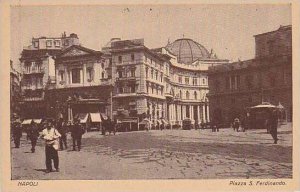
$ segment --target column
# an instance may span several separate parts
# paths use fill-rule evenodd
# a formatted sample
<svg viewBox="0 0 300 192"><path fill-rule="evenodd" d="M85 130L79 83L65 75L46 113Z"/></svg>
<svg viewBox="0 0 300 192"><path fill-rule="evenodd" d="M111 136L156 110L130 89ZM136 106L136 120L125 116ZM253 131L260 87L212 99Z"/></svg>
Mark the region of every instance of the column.
<svg viewBox="0 0 300 192"><path fill-rule="evenodd" d="M58 87L60 79L59 78L59 71L60 70L56 69L56 84Z"/></svg>
<svg viewBox="0 0 300 192"><path fill-rule="evenodd" d="M176 115L175 120L178 121L178 106L179 105L175 104L175 117Z"/></svg>
<svg viewBox="0 0 300 192"><path fill-rule="evenodd" d="M232 88L232 76L230 76L229 79L229 85L231 91Z"/></svg>
<svg viewBox="0 0 300 192"><path fill-rule="evenodd" d="M187 106L183 105L183 119L187 118L186 117L186 107Z"/></svg>
<svg viewBox="0 0 300 192"><path fill-rule="evenodd" d="M65 83L66 85L69 84L69 76L66 66L64 70L65 78Z"/></svg>
<svg viewBox="0 0 300 192"><path fill-rule="evenodd" d="M86 68L86 63L84 63L83 66L83 85L86 85L87 81Z"/></svg>
<svg viewBox="0 0 300 192"><path fill-rule="evenodd" d="M210 122L209 109L209 105L207 105L207 116L208 122Z"/></svg>
<svg viewBox="0 0 300 192"><path fill-rule="evenodd" d="M196 120L194 118L194 114L195 110L194 112L194 107L195 106L191 105L191 109L192 107L191 112L192 112L191 115L191 119L194 120Z"/></svg>
<svg viewBox="0 0 300 192"><path fill-rule="evenodd" d="M234 80L235 85L235 89L237 89L237 76L236 75L234 76L235 82Z"/></svg>
<svg viewBox="0 0 300 192"><path fill-rule="evenodd" d="M203 113L202 111L203 119L204 123L206 123L206 119L205 108L205 104L203 104L202 109Z"/></svg>
<svg viewBox="0 0 300 192"><path fill-rule="evenodd" d="M198 122L201 122L200 113L200 107L201 106L197 105L197 112Z"/></svg>
<svg viewBox="0 0 300 192"><path fill-rule="evenodd" d="M69 74L69 78L70 76L69 80L69 84L72 84L72 71L70 69Z"/></svg>
<svg viewBox="0 0 300 192"><path fill-rule="evenodd" d="M80 70L80 83L83 84L83 70Z"/></svg>

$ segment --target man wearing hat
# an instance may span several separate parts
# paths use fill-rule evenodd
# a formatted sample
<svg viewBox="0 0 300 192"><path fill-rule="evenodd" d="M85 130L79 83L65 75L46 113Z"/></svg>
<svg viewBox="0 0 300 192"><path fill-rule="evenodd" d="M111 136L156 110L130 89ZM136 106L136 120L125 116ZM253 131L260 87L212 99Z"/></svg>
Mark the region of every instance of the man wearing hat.
<svg viewBox="0 0 300 192"><path fill-rule="evenodd" d="M80 121L77 117L74 121L74 125L72 127L71 132L71 136L73 140L73 151L77 150L76 149L76 144L79 152L81 149L81 142L82 136L84 132L84 131L81 125L80 126Z"/></svg>
<svg viewBox="0 0 300 192"><path fill-rule="evenodd" d="M54 166L57 172L59 172L59 161L58 152L59 144L58 140L61 135L57 130L57 129L54 128L52 120L49 120L48 119L46 128L42 131L42 135L41 136L45 141L45 145L46 163L46 172L48 173L52 171L52 163L51 161L53 158Z"/></svg>
<svg viewBox="0 0 300 192"><path fill-rule="evenodd" d="M13 122L12 127L12 131L14 143L16 148L19 148L20 146L20 139L22 136L22 130L21 123L19 119L17 119Z"/></svg>

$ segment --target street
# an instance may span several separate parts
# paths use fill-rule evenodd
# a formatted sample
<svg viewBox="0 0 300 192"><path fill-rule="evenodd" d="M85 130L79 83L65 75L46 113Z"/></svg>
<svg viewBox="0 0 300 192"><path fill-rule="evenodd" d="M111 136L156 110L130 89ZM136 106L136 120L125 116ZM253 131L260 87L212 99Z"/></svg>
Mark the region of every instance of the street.
<svg viewBox="0 0 300 192"><path fill-rule="evenodd" d="M72 143L70 135L68 135L68 149L63 151L59 151L60 172L45 173L45 162L44 141L38 140L35 154L30 152L30 141L26 141L26 135L22 136L20 149L14 148L13 142L11 143L12 165L12 179L29 179L40 180L56 179L73 180L78 179L82 180L121 179L227 179L240 178L244 179L249 178L292 178L292 124L281 126L278 130L278 145L274 144L271 135L266 133L266 130L250 130L246 132L234 132L233 129L221 129L220 132L211 132L211 130L160 130L132 132L124 132L113 135L102 136L100 132L88 132L83 135L81 152L72 151Z"/></svg>

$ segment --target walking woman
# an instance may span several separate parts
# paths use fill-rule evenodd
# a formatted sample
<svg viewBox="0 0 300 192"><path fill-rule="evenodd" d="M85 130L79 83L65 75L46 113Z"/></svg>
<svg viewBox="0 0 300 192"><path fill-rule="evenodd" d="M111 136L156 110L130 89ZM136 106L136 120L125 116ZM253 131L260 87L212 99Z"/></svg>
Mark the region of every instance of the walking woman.
<svg viewBox="0 0 300 192"><path fill-rule="evenodd" d="M55 170L56 168L56 172L59 172L59 159L58 154L59 142L58 140L61 135L54 127L52 121L50 120L47 124L46 130L45 128L42 132L41 138L42 137L45 141L45 146L46 164L46 173L48 173L52 171L52 162L51 160L53 159Z"/></svg>

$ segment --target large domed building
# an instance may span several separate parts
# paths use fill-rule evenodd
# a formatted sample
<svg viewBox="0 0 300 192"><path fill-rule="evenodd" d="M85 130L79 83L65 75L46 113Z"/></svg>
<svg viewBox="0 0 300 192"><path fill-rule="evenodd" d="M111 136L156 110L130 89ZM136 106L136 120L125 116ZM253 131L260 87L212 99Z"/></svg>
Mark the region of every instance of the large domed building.
<svg viewBox="0 0 300 192"><path fill-rule="evenodd" d="M154 49L154 51L167 55L171 58L169 64L169 75L166 79L166 91L167 107L169 118L168 118L171 124L177 124L182 125L182 120L187 119L191 119L193 123L198 124L201 122L210 122L209 111L209 102L206 96L209 90L208 87L208 76L207 72L209 66L228 63L228 60L218 58L211 48L210 51L205 47L199 43L189 38L181 38L183 39L178 39L162 48Z"/></svg>

